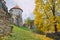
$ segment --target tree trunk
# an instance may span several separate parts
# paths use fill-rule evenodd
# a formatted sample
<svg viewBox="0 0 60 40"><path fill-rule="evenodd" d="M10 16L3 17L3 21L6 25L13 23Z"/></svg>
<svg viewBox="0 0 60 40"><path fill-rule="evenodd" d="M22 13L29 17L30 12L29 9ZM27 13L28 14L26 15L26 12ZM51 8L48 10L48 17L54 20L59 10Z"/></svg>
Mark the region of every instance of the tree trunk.
<svg viewBox="0 0 60 40"><path fill-rule="evenodd" d="M56 19L55 14L55 0L53 0L53 14L55 23L54 21L54 23L55 33L59 30L57 30L57 25L55 19Z"/></svg>
<svg viewBox="0 0 60 40"><path fill-rule="evenodd" d="M55 32L56 34L58 30L57 29L57 25L55 23Z"/></svg>

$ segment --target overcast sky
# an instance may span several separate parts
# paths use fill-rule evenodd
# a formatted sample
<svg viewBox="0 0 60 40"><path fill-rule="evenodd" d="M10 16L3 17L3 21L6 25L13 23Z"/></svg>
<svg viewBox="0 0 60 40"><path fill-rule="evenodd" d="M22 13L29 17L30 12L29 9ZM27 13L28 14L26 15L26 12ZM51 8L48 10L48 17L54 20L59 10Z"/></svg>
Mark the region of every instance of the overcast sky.
<svg viewBox="0 0 60 40"><path fill-rule="evenodd" d="M19 5L19 6L23 11L22 16L23 20L27 18L28 17L33 18L31 19L35 18L33 16L33 11L35 6L33 5L35 5L34 0L5 0L6 2L6 4L8 8L9 9L15 6L15 5Z"/></svg>

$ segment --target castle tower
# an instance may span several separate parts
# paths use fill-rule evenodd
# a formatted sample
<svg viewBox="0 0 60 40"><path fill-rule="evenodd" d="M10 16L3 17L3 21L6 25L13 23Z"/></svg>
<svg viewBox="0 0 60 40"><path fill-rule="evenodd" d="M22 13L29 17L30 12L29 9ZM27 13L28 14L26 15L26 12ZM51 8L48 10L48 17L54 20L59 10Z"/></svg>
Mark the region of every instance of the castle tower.
<svg viewBox="0 0 60 40"><path fill-rule="evenodd" d="M9 10L11 11L9 11L12 16L11 21L13 24L20 26L22 26L22 14L23 10L17 5L15 6L14 7Z"/></svg>

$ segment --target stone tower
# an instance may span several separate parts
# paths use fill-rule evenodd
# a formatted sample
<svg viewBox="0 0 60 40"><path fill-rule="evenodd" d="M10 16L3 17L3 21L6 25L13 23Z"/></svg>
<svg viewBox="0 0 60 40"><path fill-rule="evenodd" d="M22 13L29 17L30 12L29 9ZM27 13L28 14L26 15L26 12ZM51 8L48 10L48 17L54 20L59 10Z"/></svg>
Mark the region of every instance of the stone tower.
<svg viewBox="0 0 60 40"><path fill-rule="evenodd" d="M18 26L22 26L22 14L23 10L20 8L19 7L17 4L16 6L10 9L10 11L9 11L12 16L11 18L11 22L16 25Z"/></svg>

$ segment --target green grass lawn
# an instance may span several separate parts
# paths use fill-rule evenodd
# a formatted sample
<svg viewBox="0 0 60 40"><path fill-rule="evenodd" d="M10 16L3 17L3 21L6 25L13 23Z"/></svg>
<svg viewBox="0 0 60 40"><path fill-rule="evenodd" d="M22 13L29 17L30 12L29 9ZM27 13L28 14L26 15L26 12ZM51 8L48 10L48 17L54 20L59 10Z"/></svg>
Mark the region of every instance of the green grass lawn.
<svg viewBox="0 0 60 40"><path fill-rule="evenodd" d="M20 28L16 26L14 26L12 36L6 37L5 40L42 40L38 37L36 37L36 35L30 31L28 30L30 29L24 28Z"/></svg>

